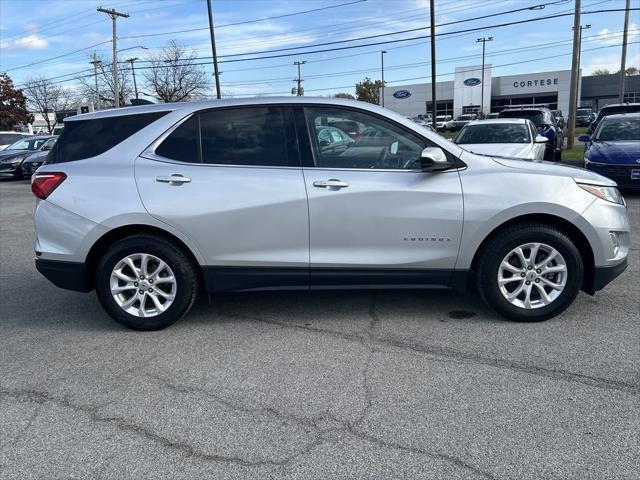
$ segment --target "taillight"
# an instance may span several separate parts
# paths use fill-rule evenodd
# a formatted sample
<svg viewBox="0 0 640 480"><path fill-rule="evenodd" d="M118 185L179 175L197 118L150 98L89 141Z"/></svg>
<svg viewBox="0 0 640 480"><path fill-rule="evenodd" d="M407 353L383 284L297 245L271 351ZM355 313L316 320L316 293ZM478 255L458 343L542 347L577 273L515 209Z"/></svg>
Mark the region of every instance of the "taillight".
<svg viewBox="0 0 640 480"><path fill-rule="evenodd" d="M65 173L59 172L45 172L41 173L36 173L32 178L31 188L35 196L41 199L46 199L67 177Z"/></svg>

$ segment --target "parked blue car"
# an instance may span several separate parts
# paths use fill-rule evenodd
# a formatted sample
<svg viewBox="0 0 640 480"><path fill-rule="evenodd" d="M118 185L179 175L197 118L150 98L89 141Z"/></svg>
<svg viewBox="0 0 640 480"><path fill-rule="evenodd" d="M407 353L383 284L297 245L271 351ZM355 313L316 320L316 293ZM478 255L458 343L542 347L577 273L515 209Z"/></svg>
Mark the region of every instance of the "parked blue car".
<svg viewBox="0 0 640 480"><path fill-rule="evenodd" d="M619 188L632 189L640 189L640 113L610 115L602 119L592 135L582 135L577 139L587 144L584 158L585 168L603 175L617 182Z"/></svg>

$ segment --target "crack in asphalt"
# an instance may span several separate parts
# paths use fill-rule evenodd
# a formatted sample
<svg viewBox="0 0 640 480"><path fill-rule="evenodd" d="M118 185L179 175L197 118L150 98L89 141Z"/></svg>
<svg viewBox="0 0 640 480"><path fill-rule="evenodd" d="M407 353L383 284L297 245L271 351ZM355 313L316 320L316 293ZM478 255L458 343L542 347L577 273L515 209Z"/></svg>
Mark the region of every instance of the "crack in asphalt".
<svg viewBox="0 0 640 480"><path fill-rule="evenodd" d="M269 324L285 328L303 330L319 334L327 335L367 346L372 343L385 347L393 347L418 353L431 355L447 359L460 360L512 371L580 384L598 388L636 394L640 393L640 386L630 383L562 370L531 365L509 360L494 358L441 346L423 344L392 337L385 338L374 336L370 329L363 335L355 333L348 333L307 325L295 324L227 311L218 313L229 317ZM370 320L369 325L376 325L379 320L374 308L375 322L373 315ZM368 308L371 314L372 308L373 304Z"/></svg>

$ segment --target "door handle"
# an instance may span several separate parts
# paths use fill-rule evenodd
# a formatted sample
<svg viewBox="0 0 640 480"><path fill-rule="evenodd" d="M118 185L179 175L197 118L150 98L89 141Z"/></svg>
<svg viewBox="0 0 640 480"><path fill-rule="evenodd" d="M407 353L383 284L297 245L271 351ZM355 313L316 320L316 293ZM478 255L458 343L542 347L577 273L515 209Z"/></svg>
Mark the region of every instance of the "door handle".
<svg viewBox="0 0 640 480"><path fill-rule="evenodd" d="M335 189L347 188L350 183L342 181L338 179L330 179L328 180L318 180L313 182L314 187L322 188Z"/></svg>
<svg viewBox="0 0 640 480"><path fill-rule="evenodd" d="M170 176L156 176L156 181L162 183L168 183L174 185L180 185L184 183L190 183L192 179L185 177L180 174L173 174Z"/></svg>

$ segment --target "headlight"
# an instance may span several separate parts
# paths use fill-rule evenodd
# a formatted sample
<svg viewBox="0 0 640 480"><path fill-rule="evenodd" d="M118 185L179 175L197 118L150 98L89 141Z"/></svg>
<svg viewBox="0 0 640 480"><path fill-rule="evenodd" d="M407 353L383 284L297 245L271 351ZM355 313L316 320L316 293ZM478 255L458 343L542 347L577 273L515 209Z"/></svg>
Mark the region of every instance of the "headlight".
<svg viewBox="0 0 640 480"><path fill-rule="evenodd" d="M620 193L617 188L608 186L600 186L581 183L577 183L578 186L584 190L604 200L621 205L625 205L624 199Z"/></svg>

